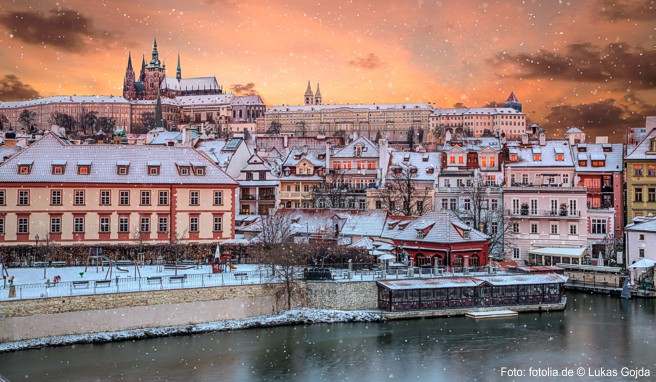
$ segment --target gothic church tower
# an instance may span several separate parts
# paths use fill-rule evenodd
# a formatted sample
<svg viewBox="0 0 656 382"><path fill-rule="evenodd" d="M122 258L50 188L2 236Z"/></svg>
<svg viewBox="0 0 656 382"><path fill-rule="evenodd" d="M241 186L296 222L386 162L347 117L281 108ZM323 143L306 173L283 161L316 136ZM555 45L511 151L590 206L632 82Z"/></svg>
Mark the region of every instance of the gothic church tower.
<svg viewBox="0 0 656 382"><path fill-rule="evenodd" d="M145 69L144 88L144 99L156 99L160 86L166 75L166 66L159 60L156 39L154 41L151 61Z"/></svg>
<svg viewBox="0 0 656 382"><path fill-rule="evenodd" d="M128 100L135 99L136 97L135 78L135 74L132 65L131 57L131 53L129 53L129 57L124 79L123 92L123 97Z"/></svg>
<svg viewBox="0 0 656 382"><path fill-rule="evenodd" d="M305 96L304 94L305 105L313 105L315 100L314 97L314 95L311 88L310 81L308 81L307 90L306 88Z"/></svg>

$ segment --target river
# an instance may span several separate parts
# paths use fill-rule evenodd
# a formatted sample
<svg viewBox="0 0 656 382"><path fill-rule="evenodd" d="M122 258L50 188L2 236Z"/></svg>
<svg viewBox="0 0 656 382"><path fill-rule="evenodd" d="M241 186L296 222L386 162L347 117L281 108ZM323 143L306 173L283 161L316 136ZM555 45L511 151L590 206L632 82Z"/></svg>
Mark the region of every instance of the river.
<svg viewBox="0 0 656 382"><path fill-rule="evenodd" d="M0 374L11 381L27 380L40 381L353 381L411 380L448 381L529 380L531 376L553 376L571 372L577 380L653 380L656 375L656 302L652 300L622 300L617 297L569 292L566 311L550 313L524 313L515 318L475 319L460 317L394 321L379 323L322 324L222 332L101 344L88 344L0 354ZM584 378L576 378L580 372Z"/></svg>

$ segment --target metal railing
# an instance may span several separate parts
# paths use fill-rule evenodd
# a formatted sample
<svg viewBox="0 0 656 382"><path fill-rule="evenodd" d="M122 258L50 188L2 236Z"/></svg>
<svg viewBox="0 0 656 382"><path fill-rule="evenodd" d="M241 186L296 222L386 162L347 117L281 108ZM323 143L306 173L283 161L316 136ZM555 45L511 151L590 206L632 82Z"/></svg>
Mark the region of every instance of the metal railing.
<svg viewBox="0 0 656 382"><path fill-rule="evenodd" d="M207 287L253 284L277 283L282 282L274 276L270 269L263 268L256 271L244 271L224 272L220 273L167 275L142 277L119 277L103 280L80 280L61 282L22 284L10 286L6 285L0 288L0 300L29 299L112 293L121 293Z"/></svg>

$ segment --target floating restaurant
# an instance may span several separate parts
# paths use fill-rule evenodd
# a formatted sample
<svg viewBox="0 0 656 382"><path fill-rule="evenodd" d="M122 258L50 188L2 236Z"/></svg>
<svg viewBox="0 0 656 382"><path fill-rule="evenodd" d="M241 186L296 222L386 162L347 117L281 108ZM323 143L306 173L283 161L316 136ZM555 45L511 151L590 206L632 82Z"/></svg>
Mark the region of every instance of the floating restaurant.
<svg viewBox="0 0 656 382"><path fill-rule="evenodd" d="M555 274L532 274L528 275L504 275L436 278L427 279L393 280L378 281L378 308L387 311L403 311L486 307L549 304L559 303L563 302L563 295L564 285L567 280L567 276Z"/></svg>

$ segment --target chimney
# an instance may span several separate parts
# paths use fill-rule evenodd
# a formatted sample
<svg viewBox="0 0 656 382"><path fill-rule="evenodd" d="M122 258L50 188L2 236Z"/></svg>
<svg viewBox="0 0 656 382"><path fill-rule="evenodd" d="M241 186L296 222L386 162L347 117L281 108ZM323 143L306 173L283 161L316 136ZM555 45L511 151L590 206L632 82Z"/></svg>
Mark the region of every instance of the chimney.
<svg viewBox="0 0 656 382"><path fill-rule="evenodd" d="M380 139L378 145L379 143L379 160L378 171L380 172L380 176L384 176L387 172L387 166L389 162L389 158L388 143L387 139Z"/></svg>
<svg viewBox="0 0 656 382"><path fill-rule="evenodd" d="M191 143L191 129L187 128L183 128L182 135L182 145L185 146L189 146Z"/></svg>
<svg viewBox="0 0 656 382"><path fill-rule="evenodd" d="M528 135L529 134L525 133L521 135L521 141L522 145L527 145L528 143Z"/></svg>
<svg viewBox="0 0 656 382"><path fill-rule="evenodd" d="M325 164L324 168L326 169L326 173L328 173L330 168L331 150L331 146L329 142L327 140L325 143Z"/></svg>
<svg viewBox="0 0 656 382"><path fill-rule="evenodd" d="M546 144L546 134L543 132L542 131L539 135L539 145L541 146L545 146Z"/></svg>
<svg viewBox="0 0 656 382"><path fill-rule="evenodd" d="M288 147L288 135L283 135L283 147L286 148Z"/></svg>

